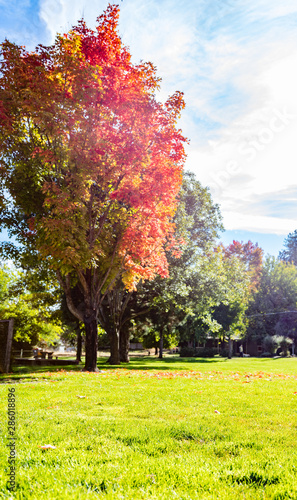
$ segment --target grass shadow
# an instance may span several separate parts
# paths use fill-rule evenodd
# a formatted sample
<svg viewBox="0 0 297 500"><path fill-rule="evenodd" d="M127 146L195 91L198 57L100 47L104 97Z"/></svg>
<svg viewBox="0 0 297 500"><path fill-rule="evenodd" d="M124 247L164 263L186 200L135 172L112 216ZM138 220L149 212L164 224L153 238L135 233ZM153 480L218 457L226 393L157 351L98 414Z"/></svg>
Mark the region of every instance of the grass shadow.
<svg viewBox="0 0 297 500"><path fill-rule="evenodd" d="M109 365L106 359L102 358L98 359L98 367L105 370L108 369L117 369L140 370L162 370L169 371L167 370L188 369L193 369L191 365L194 364L197 366L197 364L215 364L227 361L227 358L182 358L178 356L166 357L162 359L158 358L154 358L151 356L142 356L140 357L133 357L129 363L122 363L119 365Z"/></svg>
<svg viewBox="0 0 297 500"><path fill-rule="evenodd" d="M122 363L119 365L109 365L106 357L102 357L98 358L97 367L101 370L127 369L132 371L135 370L156 370L160 371L181 370L190 370L194 369L192 365L195 365L197 370L197 365L211 365L227 361L225 358L182 358L177 355L168 356L168 355L162 359L151 356L139 356L131 357L130 363ZM13 372L6 374L0 374L0 384L9 383L20 380L24 381L32 378L33 374L52 373L58 372L61 370L76 372L82 371L84 365L82 363L78 365L70 365L60 366L54 365L44 366L40 365L32 366L27 365L25 366L13 366ZM26 377L26 375L32 375L30 376Z"/></svg>
<svg viewBox="0 0 297 500"><path fill-rule="evenodd" d="M7 383L13 383L9 381L15 381L29 379L33 378L25 375L32 375L42 373L54 372L59 372L61 369L67 371L74 371L78 372L82 370L83 366L82 364L80 365L67 365L59 367L51 365L52 366L42 366L38 365L34 366L13 366L13 371L9 373L5 374L0 374L0 384Z"/></svg>

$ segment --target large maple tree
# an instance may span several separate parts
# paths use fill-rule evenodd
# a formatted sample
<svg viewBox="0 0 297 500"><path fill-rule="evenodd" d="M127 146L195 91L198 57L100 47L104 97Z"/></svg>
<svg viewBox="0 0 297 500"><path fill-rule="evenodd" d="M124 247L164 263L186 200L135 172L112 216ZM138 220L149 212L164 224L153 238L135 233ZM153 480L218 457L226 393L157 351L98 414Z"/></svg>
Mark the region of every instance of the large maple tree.
<svg viewBox="0 0 297 500"><path fill-rule="evenodd" d="M177 92L163 104L157 101L155 93L160 86L155 67L150 63L133 64L128 48L124 46L118 33L119 7L110 5L98 19L96 30L90 30L82 20L67 33L56 37L55 43L48 47L39 45L33 53L6 40L1 46L0 103L0 169L3 186L1 201L2 220L20 242L37 250L37 254L54 269L64 290L70 311L86 325L86 370L96 370L98 311L104 297L120 279L128 290L133 290L139 280L169 275L166 251L178 252L179 243L173 240L174 226L172 221L182 180L182 171L185 158L184 147L185 140L176 123L184 104L182 93ZM84 296L83 307L77 308L71 299L71 289L77 282ZM114 332L114 337L118 343L118 332Z"/></svg>

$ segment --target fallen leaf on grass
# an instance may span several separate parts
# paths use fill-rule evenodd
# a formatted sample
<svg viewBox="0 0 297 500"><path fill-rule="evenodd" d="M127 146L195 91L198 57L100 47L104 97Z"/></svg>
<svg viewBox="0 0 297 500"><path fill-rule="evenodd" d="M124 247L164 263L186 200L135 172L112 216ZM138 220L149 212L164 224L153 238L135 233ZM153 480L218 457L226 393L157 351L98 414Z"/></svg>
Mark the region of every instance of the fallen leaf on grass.
<svg viewBox="0 0 297 500"><path fill-rule="evenodd" d="M146 476L146 477L151 479L152 483L156 483L156 480L155 475L151 474L149 475Z"/></svg>
<svg viewBox="0 0 297 500"><path fill-rule="evenodd" d="M86 398L86 396L77 395L76 397L79 398Z"/></svg>
<svg viewBox="0 0 297 500"><path fill-rule="evenodd" d="M215 413L219 414L221 413L217 410L214 410Z"/></svg>
<svg viewBox="0 0 297 500"><path fill-rule="evenodd" d="M44 450L47 449L56 449L56 446L54 446L50 444L46 444L46 445L39 446L40 448Z"/></svg>

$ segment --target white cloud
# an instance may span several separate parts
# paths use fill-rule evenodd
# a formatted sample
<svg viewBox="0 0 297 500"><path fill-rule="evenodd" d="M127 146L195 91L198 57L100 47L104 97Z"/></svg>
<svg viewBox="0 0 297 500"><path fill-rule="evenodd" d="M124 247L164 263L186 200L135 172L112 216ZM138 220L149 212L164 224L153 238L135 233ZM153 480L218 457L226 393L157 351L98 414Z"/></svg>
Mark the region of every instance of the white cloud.
<svg viewBox="0 0 297 500"><path fill-rule="evenodd" d="M297 6L295 0L287 0L283 4L277 1L265 0L257 0L257 6L252 11L251 16L255 19L261 19L265 18L271 20L280 18L291 15L297 13ZM246 0L246 5L250 7L250 0Z"/></svg>
<svg viewBox="0 0 297 500"><path fill-rule="evenodd" d="M290 232L293 232L297 227L297 218L293 219L289 219L274 217L268 217L256 215L251 215L241 214L236 212L232 212L224 211L224 225L226 230L241 230L265 233L268 234L286 235Z"/></svg>
<svg viewBox="0 0 297 500"><path fill-rule="evenodd" d="M90 27L94 27L96 19L106 8L109 2L106 0L100 0L95 2L88 0L40 0L39 5L39 14L40 18L45 24L49 33L49 43L53 43L56 33L65 33L83 17Z"/></svg>
<svg viewBox="0 0 297 500"><path fill-rule="evenodd" d="M210 186L215 200L221 205L223 216L228 218L228 223L231 227L231 214L226 212L231 209L238 229L238 216L232 211L237 207L244 217L242 221L248 229L266 232L268 227L271 232L278 234L280 230L278 226L259 215L258 221L253 214L247 224L248 215L244 213L252 200L266 193L270 193L273 200L274 192L297 183L297 153L296 148L297 126L297 104L296 99L297 73L291 70L297 66L297 59L294 43L285 40L270 46L262 56L263 67L256 58L253 65L254 54L248 61L245 70L242 64L236 82L239 87L244 86L250 98L240 108L239 116L232 120L226 119L226 124L212 141L202 147L197 143L189 154L188 167L195 171L203 183ZM284 218L282 235L286 233L287 223ZM292 216L288 205L288 219ZM297 210L292 201L291 210ZM261 210L265 215L265 204Z"/></svg>

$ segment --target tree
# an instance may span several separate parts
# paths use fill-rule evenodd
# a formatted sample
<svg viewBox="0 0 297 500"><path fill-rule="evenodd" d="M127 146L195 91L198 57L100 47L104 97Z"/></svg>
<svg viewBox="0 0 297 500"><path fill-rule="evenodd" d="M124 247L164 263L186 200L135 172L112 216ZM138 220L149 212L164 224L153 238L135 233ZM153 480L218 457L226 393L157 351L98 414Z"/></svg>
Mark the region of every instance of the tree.
<svg viewBox="0 0 297 500"><path fill-rule="evenodd" d="M279 252L279 259L288 262L292 262L296 267L297 265L297 231L296 229L293 233L289 233L284 243L285 249Z"/></svg>
<svg viewBox="0 0 297 500"><path fill-rule="evenodd" d="M0 271L0 319L5 319L14 318L14 342L15 348L19 342L33 345L40 341L51 344L56 341L62 332L62 328L59 311L56 307L58 300L59 289L54 287L52 282L47 278L45 279L39 274L37 283L37 273L21 273L11 269L3 267Z"/></svg>
<svg viewBox="0 0 297 500"><path fill-rule="evenodd" d="M2 204L2 221L25 247L30 244L55 272L64 291L69 309L86 327L86 370L96 371L97 345L97 325L99 310L107 294L120 280L127 290L134 290L139 279L152 279L157 275L165 277L168 273L167 251L178 252L180 244L173 239L174 226L172 220L177 202L176 198L182 181L181 174L185 157L183 145L185 139L175 125L184 105L182 93L177 92L163 104L156 101L155 93L159 85L155 67L150 63L132 64L130 52L122 43L117 31L119 7L110 5L100 18L95 31L90 30L82 20L66 34L57 36L54 45L49 47L39 46L32 53L6 40L1 47L0 108L0 141L1 177L3 181ZM70 290L78 283L84 297L83 312L74 306ZM114 324L112 336L117 347L119 342L118 324Z"/></svg>
<svg viewBox="0 0 297 500"><path fill-rule="evenodd" d="M223 342L227 339L231 343L232 334L243 334L245 330L244 314L248 304L248 299L250 292L250 281L244 265L240 258L235 255L226 257L221 246L200 253L197 251L191 266L179 267L182 257L176 263L170 273L170 277L165 280L160 280L158 289L155 285L154 306L158 306L158 316L153 307L151 311L155 314L154 324L158 331L158 317L160 318L160 329L163 321L167 331L169 326L170 333L178 334L180 342L184 343L190 341L195 344L206 340L207 335L220 336ZM154 282L145 283L145 287L151 287L159 280L155 278ZM162 288L164 282L166 282L166 288ZM149 311L148 317L152 316Z"/></svg>
<svg viewBox="0 0 297 500"><path fill-rule="evenodd" d="M265 261L263 266L259 288L253 295L249 305L248 313L249 319L248 335L252 337L262 339L267 335L271 336L275 334L288 336L296 338L297 326L297 270L293 263L278 260L270 255Z"/></svg>
<svg viewBox="0 0 297 500"><path fill-rule="evenodd" d="M233 240L233 243L228 246L224 249L226 256L237 255L245 265L250 278L250 286L251 290L255 290L259 283L261 273L263 258L263 250L259 247L257 243L253 244L250 240L246 243L241 242Z"/></svg>
<svg viewBox="0 0 297 500"><path fill-rule="evenodd" d="M218 206L214 204L207 188L203 188L192 172L185 172L179 198L179 203L174 219L176 230L176 238L183 238L186 243L178 260L168 256L170 276L164 279L156 277L153 281L142 283L136 293L136 304L133 311L135 316L135 310L142 314L134 321L141 322L144 317L158 334L160 342L160 357L162 357L162 346L167 336L180 333L186 317L193 317L203 313L207 314L209 303L207 299L211 282L216 272L214 268L211 273L209 264L213 251L213 247L219 232L222 228L221 217Z"/></svg>
<svg viewBox="0 0 297 500"><path fill-rule="evenodd" d="M229 349L229 359L232 354L232 334L243 335L246 329L245 313L248 306L248 301L252 290L253 276L246 264L245 260L241 255L226 248L222 244L215 250L219 257L218 274L219 285L218 288L218 302L212 310L212 317L220 326L220 332L223 343L227 337Z"/></svg>

